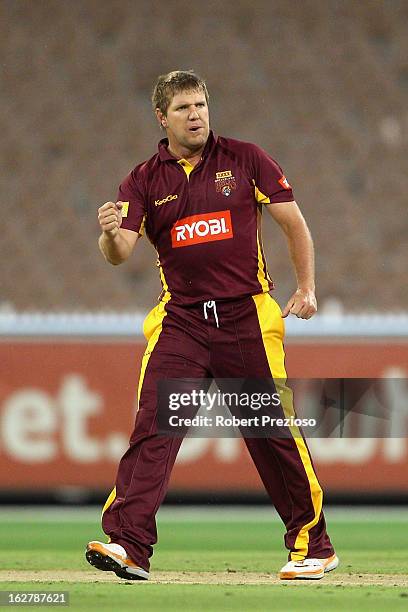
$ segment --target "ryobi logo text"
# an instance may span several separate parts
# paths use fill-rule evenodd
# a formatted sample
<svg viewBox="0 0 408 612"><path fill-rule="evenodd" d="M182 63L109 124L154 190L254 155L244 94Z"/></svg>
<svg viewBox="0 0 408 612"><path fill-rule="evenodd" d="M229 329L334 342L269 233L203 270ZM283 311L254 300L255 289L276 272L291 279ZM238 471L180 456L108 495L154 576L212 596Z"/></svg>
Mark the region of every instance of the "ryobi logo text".
<svg viewBox="0 0 408 612"><path fill-rule="evenodd" d="M178 195L169 195L165 198L160 200L155 200L155 206L160 206L170 201L175 200L178 198Z"/></svg>
<svg viewBox="0 0 408 612"><path fill-rule="evenodd" d="M233 232L230 211L226 210L212 213L199 214L184 218L176 222L171 231L172 244L173 248L181 247L213 241L223 240L233 238Z"/></svg>

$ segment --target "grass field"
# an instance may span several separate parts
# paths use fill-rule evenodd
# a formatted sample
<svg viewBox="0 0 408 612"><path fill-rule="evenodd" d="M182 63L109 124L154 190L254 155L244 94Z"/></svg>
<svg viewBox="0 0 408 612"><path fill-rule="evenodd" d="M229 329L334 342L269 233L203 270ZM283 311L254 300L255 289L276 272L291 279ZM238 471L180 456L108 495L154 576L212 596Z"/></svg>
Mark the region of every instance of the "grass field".
<svg viewBox="0 0 408 612"><path fill-rule="evenodd" d="M98 508L75 512L57 512L45 509L0 512L0 538L2 553L0 560L0 590L69 591L70 610L172 610L196 611L237 610L244 611L261 610L308 611L322 608L354 612L362 610L408 610L408 564L407 541L408 511L388 509L377 511L366 509L359 511L326 511L330 533L342 565L319 582L277 581L276 573L286 560L282 526L272 513L262 509L177 510L164 508L159 517L159 543L152 561L152 580L148 582L129 582L118 579L113 574L96 571L84 560L84 546L89 539L105 539L100 529ZM34 609L45 609L42 605Z"/></svg>

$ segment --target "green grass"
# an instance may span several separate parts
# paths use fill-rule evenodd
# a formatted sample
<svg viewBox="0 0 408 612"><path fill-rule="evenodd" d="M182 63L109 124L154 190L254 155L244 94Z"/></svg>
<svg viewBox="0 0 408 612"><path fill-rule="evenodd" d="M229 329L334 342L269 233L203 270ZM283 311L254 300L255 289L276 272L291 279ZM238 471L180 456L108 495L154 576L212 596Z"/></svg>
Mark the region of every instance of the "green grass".
<svg viewBox="0 0 408 612"><path fill-rule="evenodd" d="M394 611L407 609L408 598L392 587L326 587L319 584L299 586L286 585L234 586L179 585L127 584L67 585L63 583L54 583L50 585L31 585L31 589L45 591L69 590L70 605L60 609L89 610L115 610L119 611L140 610L163 612L176 610L185 612L220 611L227 611L231 610L245 612L272 610L286 612L302 611L313 612L329 607L330 611L346 611L355 612L375 610L384 612L389 606ZM2 589L12 590L27 589L27 584L21 583L2 584ZM40 606L35 606L34 610L47 608Z"/></svg>
<svg viewBox="0 0 408 612"><path fill-rule="evenodd" d="M389 606L394 610L408 609L408 588L388 586L332 586L323 580L315 583L285 583L270 585L196 585L136 583L131 584L121 581L117 583L1 583L1 590L67 590L70 594L70 610L175 610L196 611L239 610L244 611L261 610L308 611L330 606L330 610L386 610ZM228 570L259 572L275 574L286 560L286 553L283 547L283 529L279 522L260 520L249 509L245 518L229 521L224 513L218 520L206 520L206 514L201 514L200 520L170 520L168 512L159 522L159 543L152 561L152 571L223 571ZM1 544L0 569L35 570L60 569L91 571L83 556L84 545L90 539L104 538L99 526L97 510L94 519L49 521L34 520L30 521L17 515L3 520L0 515L0 540ZM329 519L330 534L341 560L341 573L364 574L370 573L395 575L406 572L408 558L406 543L407 522L403 517L389 521L358 518L351 520L340 515Z"/></svg>

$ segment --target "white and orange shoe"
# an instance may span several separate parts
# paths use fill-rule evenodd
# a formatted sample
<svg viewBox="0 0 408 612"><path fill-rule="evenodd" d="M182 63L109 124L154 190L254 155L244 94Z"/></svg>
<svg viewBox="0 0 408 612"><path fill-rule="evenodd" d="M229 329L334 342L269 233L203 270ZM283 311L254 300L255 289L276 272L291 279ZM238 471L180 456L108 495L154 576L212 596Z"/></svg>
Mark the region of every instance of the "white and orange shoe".
<svg viewBox="0 0 408 612"><path fill-rule="evenodd" d="M279 578L285 580L301 579L308 580L312 580L321 579L325 573L329 572L337 568L339 561L338 557L335 554L330 557L325 559L309 558L298 561L289 561L280 571Z"/></svg>
<svg viewBox="0 0 408 612"><path fill-rule="evenodd" d="M102 571L113 571L118 577L133 580L149 580L149 572L141 568L131 559L127 555L126 551L121 545L113 543L106 544L98 541L90 541L86 548L86 559L91 565Z"/></svg>

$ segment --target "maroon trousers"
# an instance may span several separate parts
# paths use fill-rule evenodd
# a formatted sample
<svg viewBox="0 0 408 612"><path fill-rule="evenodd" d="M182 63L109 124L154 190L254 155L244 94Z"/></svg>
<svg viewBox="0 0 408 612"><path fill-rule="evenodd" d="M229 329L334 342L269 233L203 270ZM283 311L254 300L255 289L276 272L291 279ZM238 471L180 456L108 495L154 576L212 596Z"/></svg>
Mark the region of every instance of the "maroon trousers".
<svg viewBox="0 0 408 612"><path fill-rule="evenodd" d="M120 461L115 488L105 505L102 518L103 529L111 541L122 545L133 560L147 571L157 536L155 516L166 494L172 468L182 441L181 437L166 437L157 435L157 382L167 378L285 378L283 342L283 324L279 307L268 293L232 301L216 303L216 310L207 310L208 319L204 318L203 303L186 308L162 301L146 318L144 329L148 344L143 360L139 385L139 402L135 425L128 449ZM300 435L286 438L246 438L245 443L270 498L286 527L285 544L289 551L289 559L298 560L307 557L326 558L335 553L327 534L322 507L322 491L317 479L305 439Z"/></svg>

